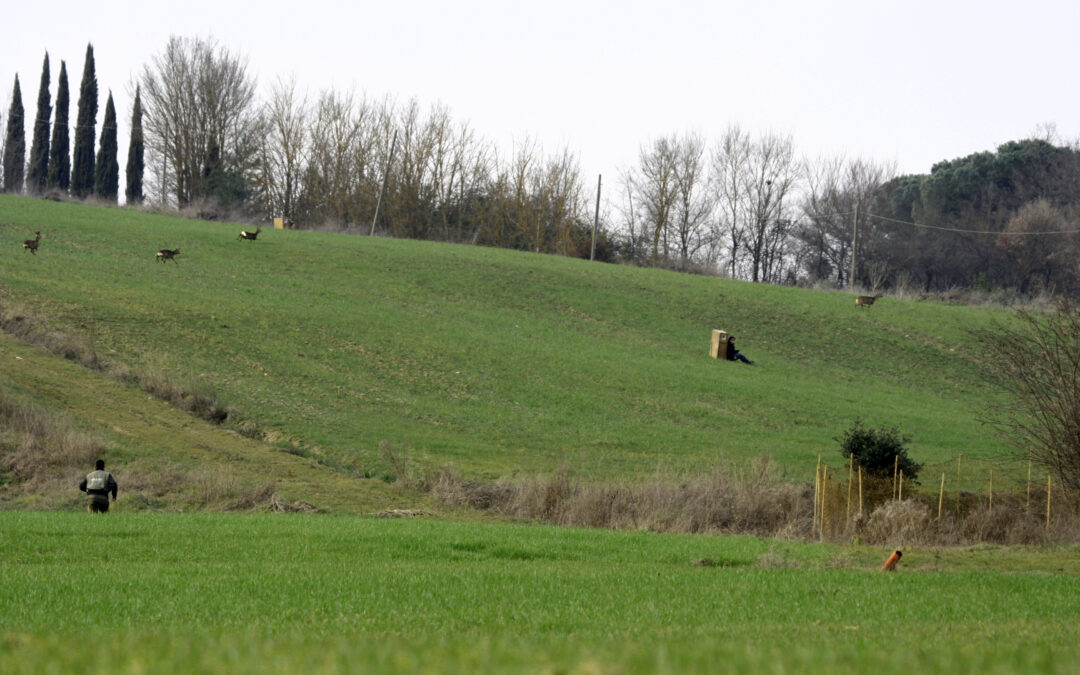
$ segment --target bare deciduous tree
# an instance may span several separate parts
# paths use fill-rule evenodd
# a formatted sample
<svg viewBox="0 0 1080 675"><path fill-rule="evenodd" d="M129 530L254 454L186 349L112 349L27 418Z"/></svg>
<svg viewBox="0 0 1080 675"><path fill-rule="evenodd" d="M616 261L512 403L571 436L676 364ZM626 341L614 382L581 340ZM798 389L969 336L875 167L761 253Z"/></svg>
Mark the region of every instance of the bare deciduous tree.
<svg viewBox="0 0 1080 675"><path fill-rule="evenodd" d="M632 185L636 189L632 199L639 208L639 216L648 228L651 239L651 265L657 265L661 256L666 259L669 254L669 236L671 229L674 209L678 199L677 180L677 166L678 140L674 137L663 137L639 149L639 164L635 171Z"/></svg>
<svg viewBox="0 0 1080 675"><path fill-rule="evenodd" d="M563 255L572 255L581 244L580 238L582 231L577 226L581 221L582 214L586 211L584 201L584 189L579 162L567 147L561 153L547 158L543 174L543 182L540 189L541 202L552 236L551 251Z"/></svg>
<svg viewBox="0 0 1080 675"><path fill-rule="evenodd" d="M433 108L426 119L422 117L418 101L412 98L397 115L399 133L396 152L397 160L393 177L392 199L388 200L386 213L391 224L390 231L396 236L414 238L427 238L430 224L429 219L433 213L438 189L433 183L434 161L438 138L449 124L449 116L445 107L437 106Z"/></svg>
<svg viewBox="0 0 1080 675"><path fill-rule="evenodd" d="M745 183L751 160L752 147L749 135L736 125L732 125L726 131L712 153L712 177L717 205L717 233L725 242L728 253L727 264L731 278L738 278L738 267L744 254L744 245L747 238L746 222L747 188Z"/></svg>
<svg viewBox="0 0 1080 675"><path fill-rule="evenodd" d="M1076 230L1077 222L1066 217L1065 213L1044 198L1026 204L1008 221L1004 230L997 238L997 247L1007 254L1012 265L1011 273L1013 281L1022 293L1051 288L1058 282L1065 284L1076 272L1075 266L1080 249L1076 233L1064 234L1069 230ZM1061 231L1063 234L1046 234Z"/></svg>
<svg viewBox="0 0 1080 675"><path fill-rule="evenodd" d="M802 217L795 234L802 249L803 272L813 281L833 277L837 286L849 285L850 259L854 220L858 216L859 265L863 273L862 279L876 289L888 276L900 271L891 264L882 241L891 231L881 223L871 218L871 207L880 187L895 176L895 164L881 164L861 159L849 161L842 158L820 160L805 169L806 187L801 204Z"/></svg>
<svg viewBox="0 0 1080 675"><path fill-rule="evenodd" d="M983 348L987 375L1013 397L1013 405L995 407L988 415L989 419L1015 446L1017 459L1030 459L1052 471L1064 485L1072 489L1080 489L1080 310L1064 301L1052 315L1044 316L1027 311L1019 311L1017 322L975 332Z"/></svg>
<svg viewBox="0 0 1080 675"><path fill-rule="evenodd" d="M151 156L158 161L168 160L170 172L156 189L173 195L180 208L209 195L215 172L244 172L249 165L250 156L259 146L260 122L255 106L255 80L248 75L246 62L211 39L174 37L170 38L164 52L145 67L139 79L144 103L144 133Z"/></svg>
<svg viewBox="0 0 1080 675"><path fill-rule="evenodd" d="M344 227L360 225L371 218L377 196L380 174L376 149L379 133L378 120L381 110L363 98L359 99L352 93L325 91L318 98L309 128L309 149L298 210L305 221L316 223L331 223Z"/></svg>
<svg viewBox="0 0 1080 675"><path fill-rule="evenodd" d="M767 134L753 144L749 169L746 176L745 194L749 200L748 211L750 218L747 245L750 260L752 281L779 281L790 222L790 197L799 175L799 167L795 161L792 139L788 136Z"/></svg>
<svg viewBox="0 0 1080 675"><path fill-rule="evenodd" d="M617 200L615 204L621 204L619 208L622 216L622 234L621 257L630 262L642 264L646 261L649 237L645 227L635 210L636 172L632 169L622 169L619 174L618 184L620 197L625 194L626 201Z"/></svg>
<svg viewBox="0 0 1080 675"><path fill-rule="evenodd" d="M702 137L696 134L689 134L679 139L676 150L675 187L677 195L673 217L679 257L684 266L689 264L702 249L710 250L710 233L707 227L713 213L715 201L709 188L706 174L705 143Z"/></svg>
<svg viewBox="0 0 1080 675"><path fill-rule="evenodd" d="M302 178L308 155L307 134L308 114L306 97L297 96L295 81L279 81L274 86L269 102L265 105L264 114L268 129L261 151L261 174L263 181L263 190L267 203L268 215L281 217L291 222L296 216L296 203L302 188Z"/></svg>

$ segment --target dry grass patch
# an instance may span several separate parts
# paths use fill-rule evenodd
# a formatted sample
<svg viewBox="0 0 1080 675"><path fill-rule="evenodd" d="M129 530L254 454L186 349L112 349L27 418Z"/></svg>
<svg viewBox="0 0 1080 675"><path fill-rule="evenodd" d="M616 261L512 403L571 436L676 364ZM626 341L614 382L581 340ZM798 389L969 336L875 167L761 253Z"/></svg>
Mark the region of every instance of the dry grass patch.
<svg viewBox="0 0 1080 675"><path fill-rule="evenodd" d="M68 480L73 472L85 471L103 454L104 445L98 438L78 428L70 417L61 412L44 408L6 390L0 390L0 483L13 483L34 490L46 489Z"/></svg>
<svg viewBox="0 0 1080 675"><path fill-rule="evenodd" d="M438 470L414 485L447 504L477 508L508 517L534 519L566 526L682 533L743 533L764 536L809 537L813 510L812 490L806 486L786 484L774 480L772 465L764 459L750 478L739 480L722 471L696 476L659 476L641 483L611 484L588 483L575 478L566 467L546 477L505 479L491 485L467 480L451 469Z"/></svg>
<svg viewBox="0 0 1080 675"><path fill-rule="evenodd" d="M768 460L761 460L749 474L722 470L685 477L659 475L639 483L609 484L580 481L565 467L545 477L512 478L489 483L468 480L455 470L444 468L408 484L449 505L470 507L506 517L536 520L563 526L694 534L740 534L796 540L854 541L894 547L967 545L985 543L1009 545L1080 541L1080 518L1076 504L1062 503L1057 506L1048 528L1044 515L1029 509L1022 498L1000 495L990 510L988 504L967 504L957 516L956 509L946 509L938 520L937 505L921 494L901 501L880 497L863 516L853 512L850 519L832 524L824 536L815 527L813 485L783 483ZM762 566L776 566L776 561L763 560Z"/></svg>

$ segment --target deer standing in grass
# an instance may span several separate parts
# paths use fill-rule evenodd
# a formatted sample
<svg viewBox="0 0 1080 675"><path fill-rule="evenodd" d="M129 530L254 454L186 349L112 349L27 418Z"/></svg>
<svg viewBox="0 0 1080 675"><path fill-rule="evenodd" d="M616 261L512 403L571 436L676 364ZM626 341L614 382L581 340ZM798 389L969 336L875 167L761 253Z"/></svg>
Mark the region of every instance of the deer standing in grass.
<svg viewBox="0 0 1080 675"><path fill-rule="evenodd" d="M178 248L173 250L167 249L163 249L158 251L155 258L158 262L164 263L169 260L172 260L173 262L178 264L174 257L180 254L180 249Z"/></svg>
<svg viewBox="0 0 1080 675"><path fill-rule="evenodd" d="M249 240L253 241L256 240L261 231L261 226L257 226L256 231L252 232L242 230L238 236L238 240Z"/></svg>
<svg viewBox="0 0 1080 675"><path fill-rule="evenodd" d="M41 235L40 230L35 232L36 237L34 239L26 240L23 243L24 252L28 251L35 255L40 243Z"/></svg>
<svg viewBox="0 0 1080 675"><path fill-rule="evenodd" d="M876 300L881 297L881 294L877 294L872 296L859 295L855 300L855 306L869 306L873 305Z"/></svg>

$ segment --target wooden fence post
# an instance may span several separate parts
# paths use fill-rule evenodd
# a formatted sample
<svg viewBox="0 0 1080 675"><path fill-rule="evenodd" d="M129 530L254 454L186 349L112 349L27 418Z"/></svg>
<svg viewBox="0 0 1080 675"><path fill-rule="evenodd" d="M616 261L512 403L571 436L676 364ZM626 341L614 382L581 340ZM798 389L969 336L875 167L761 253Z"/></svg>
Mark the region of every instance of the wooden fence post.
<svg viewBox="0 0 1080 675"><path fill-rule="evenodd" d="M894 464L893 487L893 491L892 493L893 499L897 499L897 488L898 466L898 455L894 455Z"/></svg>

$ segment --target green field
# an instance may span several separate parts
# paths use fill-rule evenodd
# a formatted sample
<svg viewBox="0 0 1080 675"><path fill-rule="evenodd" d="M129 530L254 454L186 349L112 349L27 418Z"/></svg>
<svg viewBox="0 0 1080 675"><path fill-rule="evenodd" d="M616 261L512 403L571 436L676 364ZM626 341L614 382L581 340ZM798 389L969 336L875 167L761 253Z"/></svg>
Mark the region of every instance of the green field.
<svg viewBox="0 0 1080 675"><path fill-rule="evenodd" d="M962 551L909 553L899 574L875 573L887 550L799 544L744 537L694 537L544 527L315 516L120 514L107 516L0 512L0 673L86 672L662 672L1047 672L1072 672L1080 655L1080 557L1075 546L1026 550L987 547ZM1051 564L1053 573L1031 571Z"/></svg>
<svg viewBox="0 0 1080 675"><path fill-rule="evenodd" d="M0 332L0 673L209 672L268 673L406 672L671 673L696 672L1072 672L1080 656L1080 552L1075 545L924 550L907 547L899 575L875 572L890 549L728 536L686 536L560 528L503 520L439 502L397 480L402 455L410 472L449 466L472 480L544 475L568 466L577 480L620 483L747 465L766 455L781 469L770 478L808 484L819 453L839 465L837 437L858 417L871 426L900 425L916 462L999 457L1006 448L979 418L998 396L983 384L969 330L1010 320L1005 311L885 298L868 310L855 309L850 295L770 286L492 249L310 232L265 230L257 242L236 242L239 226L0 195L0 316L10 327L35 326L33 344L90 345L106 365L97 371ZM211 424L149 395L124 375L141 374L192 390L211 390L231 413L223 424ZM117 474L122 493L110 516L89 517L74 486L99 454ZM711 360L706 354L713 327L735 333L754 367ZM179 264L155 264L156 249L180 247ZM412 519L373 518L389 508L430 514ZM37 256L20 249L36 229L44 236ZM323 514L251 514L276 508L320 510Z"/></svg>
<svg viewBox="0 0 1080 675"><path fill-rule="evenodd" d="M979 376L968 330L1008 316L1001 311L885 298L870 309L856 309L850 295L771 286L494 249L300 231L265 231L257 242L236 242L237 226L0 195L0 303L39 312L53 328L87 339L108 361L206 384L234 411L233 426L255 422L273 438L288 438L307 452L375 473L388 470L377 449L382 440L407 449L412 460L426 466L447 464L480 477L549 472L564 464L592 478L630 477L771 456L800 477L810 476L818 454L834 454L837 438L858 416L871 425L897 425L913 439L909 450L917 461L999 455L1004 445L977 418L993 399ZM707 355L712 328L733 332L755 367L712 360ZM44 234L38 256L24 254L19 243L38 229ZM155 264L154 251L180 247L179 264Z"/></svg>

